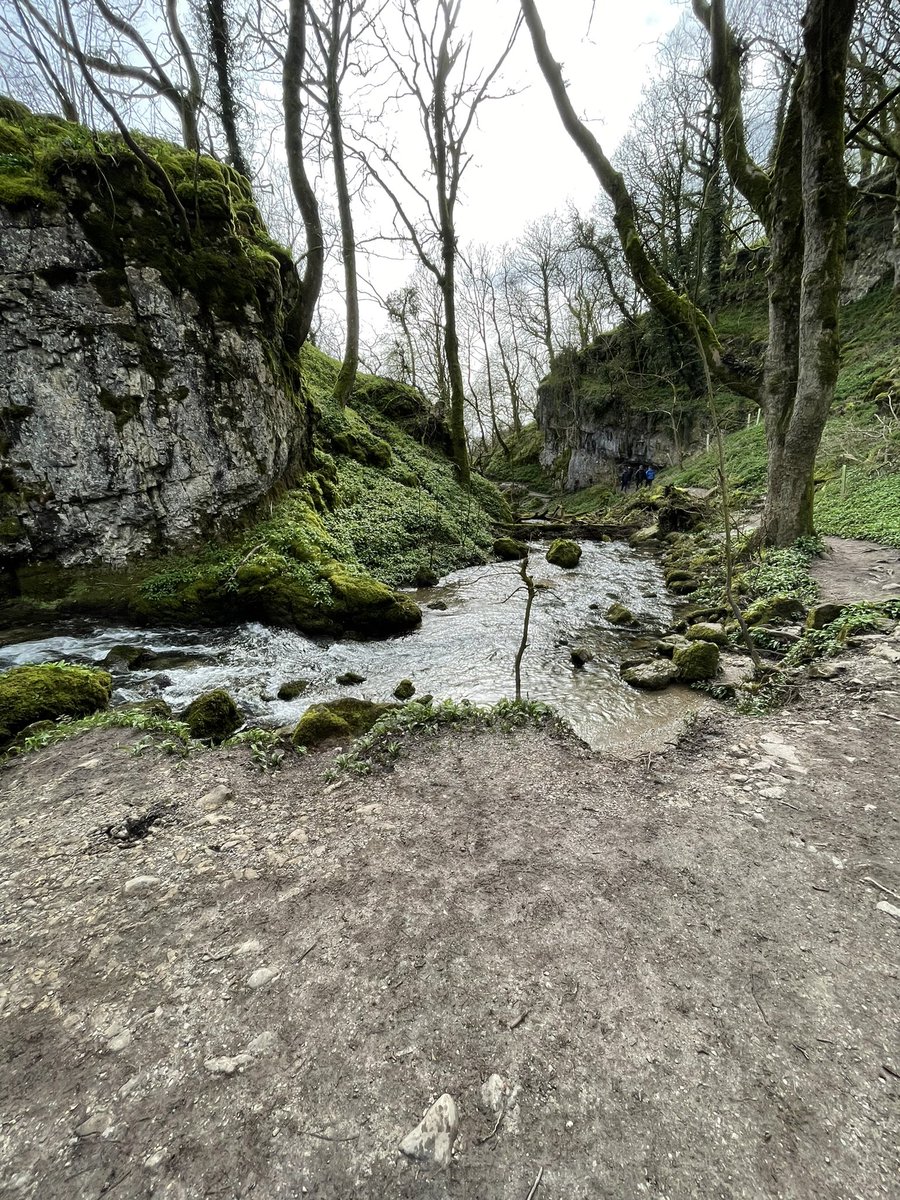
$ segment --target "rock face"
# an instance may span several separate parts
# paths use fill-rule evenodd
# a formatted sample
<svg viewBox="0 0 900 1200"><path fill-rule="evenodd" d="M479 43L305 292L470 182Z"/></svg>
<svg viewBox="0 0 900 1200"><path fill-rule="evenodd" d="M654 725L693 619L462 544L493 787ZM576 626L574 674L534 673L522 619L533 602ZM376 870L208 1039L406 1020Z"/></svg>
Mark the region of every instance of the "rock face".
<svg viewBox="0 0 900 1200"><path fill-rule="evenodd" d="M73 215L66 210L13 212L0 207L0 243L5 272L0 277L0 467L0 564L52 558L67 566L102 561L118 565L137 554L189 545L214 528L220 533L301 467L308 421L273 366L260 314L248 307L239 326L202 311L194 295L169 291L156 268L127 264L111 287L105 265Z"/></svg>

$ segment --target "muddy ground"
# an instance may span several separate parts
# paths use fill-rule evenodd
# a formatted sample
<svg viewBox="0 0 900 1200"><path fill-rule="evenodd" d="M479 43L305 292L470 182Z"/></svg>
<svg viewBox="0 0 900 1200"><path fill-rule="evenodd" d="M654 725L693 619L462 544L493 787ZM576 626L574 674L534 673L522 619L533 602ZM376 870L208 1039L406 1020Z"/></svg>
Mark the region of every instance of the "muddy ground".
<svg viewBox="0 0 900 1200"><path fill-rule="evenodd" d="M0 772L2 927L0 931L0 1193L18 1198L431 1197L562 1200L584 1197L807 1197L842 1200L897 1196L900 1071L898 1032L900 639L856 651L836 680L809 682L797 707L775 717L703 716L670 751L631 762L591 753L571 739L533 731L448 735L416 741L392 771L323 782L324 756L289 760L276 775L261 774L244 749L174 759L156 752L131 754L139 735L103 730L14 762ZM448 1092L460 1110L452 1163L445 1169L404 1158L397 1146L435 1098Z"/></svg>

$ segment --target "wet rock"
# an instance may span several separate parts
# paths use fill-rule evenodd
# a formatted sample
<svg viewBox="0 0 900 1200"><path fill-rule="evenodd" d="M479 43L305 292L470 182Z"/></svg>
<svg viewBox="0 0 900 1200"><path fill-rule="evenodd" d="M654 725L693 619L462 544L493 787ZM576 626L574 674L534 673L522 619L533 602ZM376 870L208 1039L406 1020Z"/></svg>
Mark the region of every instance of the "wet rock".
<svg viewBox="0 0 900 1200"><path fill-rule="evenodd" d="M130 669L136 668L159 671L182 670L189 670L199 667L213 665L216 660L207 654L184 651L171 651L155 652L151 650L141 651L140 659Z"/></svg>
<svg viewBox="0 0 900 1200"><path fill-rule="evenodd" d="M606 620L615 625L633 625L637 624L634 614L625 606L620 603L616 602L607 609L605 615Z"/></svg>
<svg viewBox="0 0 900 1200"><path fill-rule="evenodd" d="M188 726L192 737L198 740L207 740L215 744L221 743L239 728L242 722L240 714L234 701L228 692L222 689L215 689L196 698L183 713L181 718Z"/></svg>
<svg viewBox="0 0 900 1200"><path fill-rule="evenodd" d="M583 646L574 646L570 652L570 656L573 663L576 667L581 667L593 660L595 656L593 651L589 647Z"/></svg>
<svg viewBox="0 0 900 1200"><path fill-rule="evenodd" d="M718 671L720 654L719 647L712 642L697 640L686 646L676 648L673 653L672 662L677 671L678 677L682 682L691 683L713 678Z"/></svg>
<svg viewBox="0 0 900 1200"><path fill-rule="evenodd" d="M686 637L678 634L672 634L658 640L655 644L655 648L658 653L667 657L671 658L676 648L687 646L689 643Z"/></svg>
<svg viewBox="0 0 900 1200"><path fill-rule="evenodd" d="M420 567L416 569L413 579L413 585L417 588L428 588L437 585L439 581L439 577L435 571L428 567Z"/></svg>
<svg viewBox="0 0 900 1200"><path fill-rule="evenodd" d="M672 662L666 659L659 659L648 662L632 664L622 667L621 676L625 682L635 687L647 690L661 690L676 680L678 673Z"/></svg>
<svg viewBox="0 0 900 1200"><path fill-rule="evenodd" d="M402 679L393 692L394 697L402 702L408 700L415 694L416 688L410 679Z"/></svg>
<svg viewBox="0 0 900 1200"><path fill-rule="evenodd" d="M574 541L567 539L556 539L551 544L547 552L546 559L548 563L567 569L572 569L578 566L582 553L581 547Z"/></svg>
<svg viewBox="0 0 900 1200"><path fill-rule="evenodd" d="M513 538L505 537L496 540L493 545L494 554L499 558L506 561L520 560L528 557L528 546L524 543Z"/></svg>
<svg viewBox="0 0 900 1200"><path fill-rule="evenodd" d="M141 666L143 661L148 654L144 647L125 645L116 645L106 655L101 664L104 669L117 673L129 671Z"/></svg>
<svg viewBox="0 0 900 1200"><path fill-rule="evenodd" d="M367 678L353 671L347 671L340 675L336 679L336 683L341 686L354 686L364 682Z"/></svg>
<svg viewBox="0 0 900 1200"><path fill-rule="evenodd" d="M279 688L277 692L277 698L282 701L292 701L304 693L309 686L309 680L295 680L283 683Z"/></svg>
<svg viewBox="0 0 900 1200"><path fill-rule="evenodd" d="M441 600L436 600L427 604L426 608L436 611L446 611L448 607L447 603Z"/></svg>
<svg viewBox="0 0 900 1200"><path fill-rule="evenodd" d="M660 536L660 529L659 525L655 523L645 528L637 531L630 536L628 540L630 545L634 547L650 546L658 540Z"/></svg>
<svg viewBox="0 0 900 1200"><path fill-rule="evenodd" d="M430 1108L421 1122L403 1138L399 1148L404 1155L417 1161L432 1162L442 1167L448 1166L451 1160L453 1147L458 1131L458 1115L456 1103L450 1095L444 1093Z"/></svg>
<svg viewBox="0 0 900 1200"><path fill-rule="evenodd" d="M255 990L265 986L271 982L278 976L278 972L274 968L262 967L254 971L247 980L247 986L252 989Z"/></svg>
<svg viewBox="0 0 900 1200"><path fill-rule="evenodd" d="M726 645L728 641L728 636L723 626L719 623L707 622L699 622L689 626L685 633L685 637L690 641L704 640L720 646Z"/></svg>

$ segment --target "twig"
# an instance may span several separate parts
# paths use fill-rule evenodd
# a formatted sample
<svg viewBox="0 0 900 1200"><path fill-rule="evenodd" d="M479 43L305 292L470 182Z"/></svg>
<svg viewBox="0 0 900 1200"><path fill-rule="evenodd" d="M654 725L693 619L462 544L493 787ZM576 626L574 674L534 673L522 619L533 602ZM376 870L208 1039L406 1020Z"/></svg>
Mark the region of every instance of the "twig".
<svg viewBox="0 0 900 1200"><path fill-rule="evenodd" d="M541 1167L535 1180L525 1200L533 1200L541 1181L543 1174L543 1167Z"/></svg>
<svg viewBox="0 0 900 1200"><path fill-rule="evenodd" d="M334 1143L349 1142L358 1140L359 1134L340 1137L327 1135L306 1129L302 1129L297 1131L300 1136L311 1136L314 1138Z"/></svg>
<svg viewBox="0 0 900 1200"><path fill-rule="evenodd" d="M871 885L880 891L896 900L900 901L900 895L880 883L871 877L866 876L861 878L861 882Z"/></svg>
<svg viewBox="0 0 900 1200"><path fill-rule="evenodd" d="M892 714L885 712L876 710L873 714L899 723L900 723L900 718Z"/></svg>
<svg viewBox="0 0 900 1200"><path fill-rule="evenodd" d="M296 965L299 965L311 951L317 947L319 941L314 941L311 945L306 948L296 961Z"/></svg>
<svg viewBox="0 0 900 1200"><path fill-rule="evenodd" d="M802 809L782 799L776 799L776 803L780 804L791 809L795 811L802 811Z"/></svg>
<svg viewBox="0 0 900 1200"><path fill-rule="evenodd" d="M491 1140L497 1132L505 1114L506 1108L505 1104L501 1104L501 1109L496 1121L495 1125L489 1134L483 1138L477 1139L477 1144L482 1145Z"/></svg>
<svg viewBox="0 0 900 1200"><path fill-rule="evenodd" d="M881 1069L888 1074L895 1078L900 1079L900 1073L887 1064L882 1064Z"/></svg>
<svg viewBox="0 0 900 1200"><path fill-rule="evenodd" d="M798 1044L793 1044L795 1049L799 1051L803 1056L806 1061L810 1061L809 1056L802 1046Z"/></svg>

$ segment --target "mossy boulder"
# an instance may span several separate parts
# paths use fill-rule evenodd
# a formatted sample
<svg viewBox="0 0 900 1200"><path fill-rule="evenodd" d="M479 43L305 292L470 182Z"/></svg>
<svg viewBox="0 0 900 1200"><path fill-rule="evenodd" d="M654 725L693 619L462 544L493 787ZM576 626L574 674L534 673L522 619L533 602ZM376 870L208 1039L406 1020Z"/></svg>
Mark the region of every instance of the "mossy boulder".
<svg viewBox="0 0 900 1200"><path fill-rule="evenodd" d="M295 745L309 748L339 741L346 741L359 736L368 731L382 715L398 706L387 703L377 703L354 697L346 697L312 706L302 715L293 732L292 740Z"/></svg>
<svg viewBox="0 0 900 1200"><path fill-rule="evenodd" d="M0 675L0 742L7 740L21 730L37 721L54 720L66 716L75 718L87 716L108 706L113 682L107 672L77 665L50 663L37 665L14 667Z"/></svg>
<svg viewBox="0 0 900 1200"><path fill-rule="evenodd" d="M660 690L675 681L678 674L677 668L668 659L659 659L653 661L624 665L621 670L621 676L625 682L634 687L646 690Z"/></svg>
<svg viewBox="0 0 900 1200"><path fill-rule="evenodd" d="M728 636L722 624L710 622L699 622L689 626L685 632L685 637L690 641L705 641L714 643L720 646L727 644Z"/></svg>
<svg viewBox="0 0 900 1200"><path fill-rule="evenodd" d="M353 686L365 682L365 676L353 671L347 671L336 677L337 684L341 686Z"/></svg>
<svg viewBox="0 0 900 1200"><path fill-rule="evenodd" d="M287 681L280 686L277 692L277 698L283 701L290 702L297 698L306 691L309 686L309 680L294 680L292 681Z"/></svg>
<svg viewBox="0 0 900 1200"><path fill-rule="evenodd" d="M401 701L407 701L415 694L416 688L410 679L402 679L393 692L394 697Z"/></svg>
<svg viewBox="0 0 900 1200"><path fill-rule="evenodd" d="M574 541L567 539L556 539L551 544L546 555L547 563L567 569L572 569L578 566L582 553L581 547Z"/></svg>
<svg viewBox="0 0 900 1200"><path fill-rule="evenodd" d="M659 541L660 533L660 526L655 523L633 533L628 540L631 546L637 548L651 546Z"/></svg>
<svg viewBox="0 0 900 1200"><path fill-rule="evenodd" d="M238 729L242 722L240 713L233 699L225 689L215 689L196 698L182 714L181 720L188 725L192 738L199 740L208 740L216 744L221 743Z"/></svg>
<svg viewBox="0 0 900 1200"><path fill-rule="evenodd" d="M138 668L148 653L141 647L126 645L117 645L112 648L103 659L102 668L115 672L124 672Z"/></svg>
<svg viewBox="0 0 900 1200"><path fill-rule="evenodd" d="M713 642L699 640L691 642L685 646L676 647L673 652L672 661L681 682L692 683L712 679L718 671L720 654L719 647Z"/></svg>
<svg viewBox="0 0 900 1200"><path fill-rule="evenodd" d="M806 628L814 630L821 630L835 621L846 611L847 605L834 603L823 603L812 607L809 611L806 618Z"/></svg>
<svg viewBox="0 0 900 1200"><path fill-rule="evenodd" d="M802 602L794 596L782 594L759 598L749 606L744 615L747 624L754 626L768 624L784 624L802 620L806 617L806 609Z"/></svg>
<svg viewBox="0 0 900 1200"><path fill-rule="evenodd" d="M333 593L332 613L345 627L370 636L382 636L409 631L419 625L422 619L421 609L409 596L395 591L366 575L352 573L342 566L336 564L324 572Z"/></svg>
<svg viewBox="0 0 900 1200"><path fill-rule="evenodd" d="M521 560L528 556L528 546L523 542L507 536L496 540L493 545L494 554L499 558L505 561Z"/></svg>
<svg viewBox="0 0 900 1200"><path fill-rule="evenodd" d="M634 615L626 606L616 602L606 610L605 617L607 621L614 625L621 626L633 625L638 624Z"/></svg>

